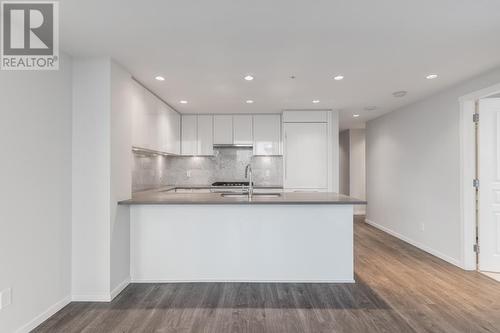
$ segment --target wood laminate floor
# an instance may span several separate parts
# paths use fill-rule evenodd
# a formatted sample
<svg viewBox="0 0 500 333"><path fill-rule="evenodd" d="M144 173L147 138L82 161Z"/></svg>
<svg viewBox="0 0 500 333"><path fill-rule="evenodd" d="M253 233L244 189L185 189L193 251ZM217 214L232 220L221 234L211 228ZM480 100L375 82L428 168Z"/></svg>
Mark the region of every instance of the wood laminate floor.
<svg viewBox="0 0 500 333"><path fill-rule="evenodd" d="M500 332L500 283L477 272L466 272L370 226L358 218L355 224L355 261L356 284L261 284L239 283L131 284L111 303L74 302L67 306L37 328L35 332L210 332L216 333L235 332L315 332L398 332Z"/></svg>

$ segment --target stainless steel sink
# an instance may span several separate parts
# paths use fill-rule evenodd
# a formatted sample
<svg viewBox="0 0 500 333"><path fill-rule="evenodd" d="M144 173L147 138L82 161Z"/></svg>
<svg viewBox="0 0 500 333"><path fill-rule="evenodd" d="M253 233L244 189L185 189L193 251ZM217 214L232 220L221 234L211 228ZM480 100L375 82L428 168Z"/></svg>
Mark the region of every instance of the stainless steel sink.
<svg viewBox="0 0 500 333"><path fill-rule="evenodd" d="M224 197L241 198L248 198L248 194L246 193L222 193L221 196Z"/></svg>
<svg viewBox="0 0 500 333"><path fill-rule="evenodd" d="M252 197L265 198L273 198L280 197L281 195L281 193L253 193ZM224 197L243 198L247 198L249 197L248 193L222 193L221 196Z"/></svg>
<svg viewBox="0 0 500 333"><path fill-rule="evenodd" d="M281 193L253 193L254 198L255 197L264 198L271 198L280 197L281 195Z"/></svg>

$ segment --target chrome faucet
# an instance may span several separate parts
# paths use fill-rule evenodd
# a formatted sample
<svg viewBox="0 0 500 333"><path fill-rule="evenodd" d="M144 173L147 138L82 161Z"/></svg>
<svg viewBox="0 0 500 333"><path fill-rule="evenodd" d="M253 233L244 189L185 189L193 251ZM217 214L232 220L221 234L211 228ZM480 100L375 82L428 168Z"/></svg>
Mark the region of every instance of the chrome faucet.
<svg viewBox="0 0 500 333"><path fill-rule="evenodd" d="M251 164L248 164L245 169L245 178L249 179L249 183L248 192L249 199L251 199L253 194L253 174Z"/></svg>

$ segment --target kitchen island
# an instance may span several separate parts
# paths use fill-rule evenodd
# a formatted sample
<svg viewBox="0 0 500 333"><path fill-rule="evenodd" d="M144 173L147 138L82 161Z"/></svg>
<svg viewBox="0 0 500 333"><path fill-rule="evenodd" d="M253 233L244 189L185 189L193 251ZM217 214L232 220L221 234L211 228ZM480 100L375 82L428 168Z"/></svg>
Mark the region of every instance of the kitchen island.
<svg viewBox="0 0 500 333"><path fill-rule="evenodd" d="M354 282L353 265L353 205L366 203L360 200L334 193L313 193L273 191L256 189L252 197L235 193L177 193L170 188L135 193L131 199L119 203L123 205L130 205L131 241L131 278L133 282L215 282L236 281L259 282Z"/></svg>

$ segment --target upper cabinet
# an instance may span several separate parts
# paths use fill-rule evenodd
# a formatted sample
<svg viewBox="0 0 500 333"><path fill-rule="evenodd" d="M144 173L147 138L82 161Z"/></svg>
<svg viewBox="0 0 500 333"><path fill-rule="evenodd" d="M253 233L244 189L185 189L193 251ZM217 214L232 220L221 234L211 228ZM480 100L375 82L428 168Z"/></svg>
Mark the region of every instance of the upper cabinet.
<svg viewBox="0 0 500 333"><path fill-rule="evenodd" d="M181 147L181 151L182 155L197 155L198 150L197 147L197 115L183 115L181 123L182 123L182 132Z"/></svg>
<svg viewBox="0 0 500 333"><path fill-rule="evenodd" d="M271 114L267 115L253 115L253 143L254 155L281 155L281 115L277 114Z"/></svg>
<svg viewBox="0 0 500 333"><path fill-rule="evenodd" d="M250 146L253 144L252 115L214 115L214 145L241 145Z"/></svg>
<svg viewBox="0 0 500 333"><path fill-rule="evenodd" d="M253 121L251 115L233 115L233 145L242 145L251 146L253 143Z"/></svg>
<svg viewBox="0 0 500 333"><path fill-rule="evenodd" d="M214 115L214 132L213 143L217 145L233 145L233 115Z"/></svg>
<svg viewBox="0 0 500 333"><path fill-rule="evenodd" d="M182 115L182 155L194 156L207 155L213 155L213 115Z"/></svg>
<svg viewBox="0 0 500 333"><path fill-rule="evenodd" d="M307 110L309 111L283 111L283 122L286 123L307 123L312 122L323 123L328 122L328 111Z"/></svg>
<svg viewBox="0 0 500 333"><path fill-rule="evenodd" d="M151 150L164 153L175 154L180 154L180 115L166 104L138 83L134 81L132 101L133 105L132 126L132 143L133 147Z"/></svg>
<svg viewBox="0 0 500 333"><path fill-rule="evenodd" d="M198 155L214 155L213 148L214 126L213 115L198 115L197 138Z"/></svg>
<svg viewBox="0 0 500 333"><path fill-rule="evenodd" d="M164 136L166 152L173 154L180 155L181 143L180 137L181 135L181 118L180 114L167 106L166 112L166 118L167 130ZM163 106L166 106L166 105L162 103Z"/></svg>

